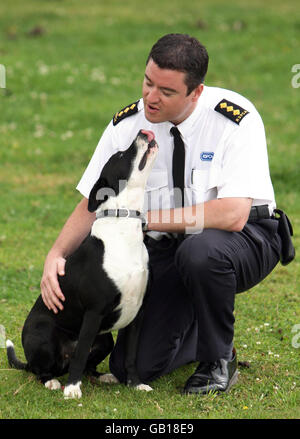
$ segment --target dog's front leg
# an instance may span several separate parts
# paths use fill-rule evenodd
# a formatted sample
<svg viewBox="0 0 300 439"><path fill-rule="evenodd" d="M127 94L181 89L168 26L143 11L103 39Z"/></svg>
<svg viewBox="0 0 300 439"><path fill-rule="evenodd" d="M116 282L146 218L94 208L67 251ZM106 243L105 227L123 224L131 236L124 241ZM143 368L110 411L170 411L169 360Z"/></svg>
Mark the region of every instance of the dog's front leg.
<svg viewBox="0 0 300 439"><path fill-rule="evenodd" d="M142 306L135 319L129 324L125 330L126 349L125 356L125 367L127 374L127 385L136 387L138 390L142 390L149 391L153 390L149 385L143 384L141 380L138 375L138 372L136 366L136 361L138 344L142 321L143 319L143 311L144 307Z"/></svg>
<svg viewBox="0 0 300 439"><path fill-rule="evenodd" d="M99 330L102 318L99 314L94 311L87 311L84 315L83 322L81 328L77 345L73 356L70 363L68 380L64 390L64 398L81 398L82 394L80 387L81 385L81 380L87 361L90 350L96 336Z"/></svg>

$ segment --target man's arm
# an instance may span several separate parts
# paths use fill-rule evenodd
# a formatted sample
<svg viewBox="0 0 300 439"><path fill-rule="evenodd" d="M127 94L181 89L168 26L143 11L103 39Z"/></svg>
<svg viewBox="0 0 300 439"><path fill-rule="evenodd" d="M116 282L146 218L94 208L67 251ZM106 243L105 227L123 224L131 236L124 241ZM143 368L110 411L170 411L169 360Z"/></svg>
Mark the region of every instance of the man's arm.
<svg viewBox="0 0 300 439"><path fill-rule="evenodd" d="M48 309L52 309L56 314L58 311L58 307L61 311L63 308L61 301L65 300L62 292L59 286L57 275L64 275L64 269L66 260L65 258L77 249L80 244L88 234L95 219L95 213L90 213L87 208L88 202L87 198L83 198L78 204L66 222L62 230L47 256L45 261L43 274L41 282L41 292L43 300Z"/></svg>
<svg viewBox="0 0 300 439"><path fill-rule="evenodd" d="M148 211L147 215L148 221L148 229L156 231L175 233L184 233L188 229L200 230L204 228L213 228L231 231L241 231L245 225L248 219L252 203L252 198L224 198L207 201L200 205L189 206L184 208L178 208L167 210L158 210Z"/></svg>

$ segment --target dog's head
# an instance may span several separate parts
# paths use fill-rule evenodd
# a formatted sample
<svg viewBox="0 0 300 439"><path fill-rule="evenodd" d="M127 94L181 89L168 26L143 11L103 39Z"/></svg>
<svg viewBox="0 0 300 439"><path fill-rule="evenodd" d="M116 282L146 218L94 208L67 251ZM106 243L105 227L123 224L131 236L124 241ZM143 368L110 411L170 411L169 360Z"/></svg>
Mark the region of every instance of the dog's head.
<svg viewBox="0 0 300 439"><path fill-rule="evenodd" d="M107 201L111 197L117 197L124 188L138 188L144 190L146 182L157 154L158 150L158 146L155 140L153 132L144 130L140 130L137 136L127 150L114 153L103 168L100 176L91 191L89 196L88 209L91 212L95 211L102 203Z"/></svg>

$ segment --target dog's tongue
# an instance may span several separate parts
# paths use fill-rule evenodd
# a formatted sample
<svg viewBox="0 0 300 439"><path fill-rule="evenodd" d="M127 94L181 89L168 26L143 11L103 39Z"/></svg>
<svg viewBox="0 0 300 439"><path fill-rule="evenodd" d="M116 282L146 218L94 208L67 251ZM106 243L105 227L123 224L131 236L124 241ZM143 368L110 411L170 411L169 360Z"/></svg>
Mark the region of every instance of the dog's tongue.
<svg viewBox="0 0 300 439"><path fill-rule="evenodd" d="M155 136L153 132L149 130L150 131L145 130L141 130L142 133L146 135L147 135L148 141L149 143L156 138L155 137Z"/></svg>

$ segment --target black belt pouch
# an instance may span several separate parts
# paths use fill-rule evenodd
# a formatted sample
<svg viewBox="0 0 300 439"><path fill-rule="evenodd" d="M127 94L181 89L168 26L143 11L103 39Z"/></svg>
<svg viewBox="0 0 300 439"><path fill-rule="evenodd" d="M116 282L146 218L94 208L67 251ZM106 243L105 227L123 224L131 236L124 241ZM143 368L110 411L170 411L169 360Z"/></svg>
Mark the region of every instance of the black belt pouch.
<svg viewBox="0 0 300 439"><path fill-rule="evenodd" d="M292 242L291 236L293 236L293 229L290 221L286 214L280 209L274 209L275 218L278 222L278 233L281 239L282 243L282 247L280 259L282 265L286 265L290 263L295 257L295 250L294 246Z"/></svg>

